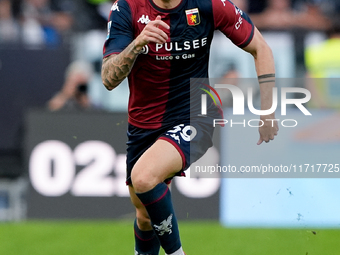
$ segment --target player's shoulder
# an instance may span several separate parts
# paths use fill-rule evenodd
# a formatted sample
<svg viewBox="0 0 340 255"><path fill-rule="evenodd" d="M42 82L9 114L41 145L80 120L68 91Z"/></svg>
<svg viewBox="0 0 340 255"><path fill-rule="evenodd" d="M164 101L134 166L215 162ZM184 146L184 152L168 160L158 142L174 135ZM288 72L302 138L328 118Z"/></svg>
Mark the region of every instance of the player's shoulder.
<svg viewBox="0 0 340 255"><path fill-rule="evenodd" d="M209 0L206 2L209 2L213 4L214 5L221 7L233 7L234 5L232 1L228 0ZM198 0L200 1L202 0Z"/></svg>
<svg viewBox="0 0 340 255"><path fill-rule="evenodd" d="M212 6L214 11L214 12L228 14L226 15L231 14L235 12L236 14L241 11L240 10L232 1L228 0L208 0Z"/></svg>
<svg viewBox="0 0 340 255"><path fill-rule="evenodd" d="M116 0L112 5L110 12L110 16L111 18L120 19L128 18L129 19L134 16L135 13L139 10L143 8L148 0Z"/></svg>

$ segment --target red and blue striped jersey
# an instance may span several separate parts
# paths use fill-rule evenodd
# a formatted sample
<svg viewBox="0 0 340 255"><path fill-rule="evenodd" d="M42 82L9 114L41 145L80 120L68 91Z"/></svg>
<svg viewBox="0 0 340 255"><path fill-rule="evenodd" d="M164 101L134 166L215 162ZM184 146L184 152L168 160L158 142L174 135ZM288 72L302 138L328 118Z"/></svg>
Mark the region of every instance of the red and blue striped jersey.
<svg viewBox="0 0 340 255"><path fill-rule="evenodd" d="M165 31L169 38L165 44L150 43L144 47L142 53L138 56L128 77L130 93L129 100L129 124L142 128L155 129L179 119L188 117L190 105L190 78L207 78L210 46L213 38L214 30L219 30L223 33L236 45L242 48L248 45L252 39L254 32L254 27L248 16L231 2L227 0L182 0L178 6L172 9L163 9L159 7L151 0L117 0L112 6L108 24L108 33L103 52L104 58L112 54L117 54L123 51L141 32L149 21L153 20L159 15L170 27L169 31Z"/></svg>

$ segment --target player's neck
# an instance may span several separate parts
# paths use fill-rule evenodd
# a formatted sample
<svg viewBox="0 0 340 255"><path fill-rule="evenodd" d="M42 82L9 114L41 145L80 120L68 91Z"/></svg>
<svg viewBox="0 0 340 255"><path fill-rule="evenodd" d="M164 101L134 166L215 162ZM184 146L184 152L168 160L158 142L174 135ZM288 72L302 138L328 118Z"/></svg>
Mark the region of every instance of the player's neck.
<svg viewBox="0 0 340 255"><path fill-rule="evenodd" d="M182 0L152 0L156 5L163 9L172 9L178 6Z"/></svg>

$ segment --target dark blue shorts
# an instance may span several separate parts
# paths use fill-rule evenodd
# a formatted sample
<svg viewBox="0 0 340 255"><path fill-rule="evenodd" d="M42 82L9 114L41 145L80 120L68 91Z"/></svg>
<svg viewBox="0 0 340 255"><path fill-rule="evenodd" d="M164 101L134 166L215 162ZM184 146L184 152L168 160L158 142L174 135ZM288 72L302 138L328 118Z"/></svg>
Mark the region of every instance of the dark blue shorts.
<svg viewBox="0 0 340 255"><path fill-rule="evenodd" d="M176 175L179 176L185 176L184 171L194 162L201 158L209 148L213 145L212 140L214 130L213 125L213 117L205 116L206 117L198 116L190 120L179 121L162 127L158 129L142 129L129 124L127 133L128 137L127 160L127 177L126 181L127 185L131 185L131 172L135 164L142 154L159 139L165 140L171 143L178 151L182 157L183 167ZM170 180L165 180L165 182L170 182Z"/></svg>

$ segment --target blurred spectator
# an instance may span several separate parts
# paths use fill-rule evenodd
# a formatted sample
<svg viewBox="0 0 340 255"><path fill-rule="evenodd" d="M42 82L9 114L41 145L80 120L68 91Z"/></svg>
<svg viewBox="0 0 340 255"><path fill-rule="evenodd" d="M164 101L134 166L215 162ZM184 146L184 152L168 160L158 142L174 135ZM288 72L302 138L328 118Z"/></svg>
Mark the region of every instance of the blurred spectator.
<svg viewBox="0 0 340 255"><path fill-rule="evenodd" d="M295 17L294 22L296 23L295 27L303 28L309 30L318 30L325 31L329 29L330 28L330 24L329 15L326 13L322 11L321 5L322 1L316 0L305 0L307 1L302 1L301 5L301 9L298 9L297 15Z"/></svg>
<svg viewBox="0 0 340 255"><path fill-rule="evenodd" d="M248 94L248 88L252 88L252 92L253 105L256 106L260 101L260 92L258 84L257 79L247 79L241 78L240 72L237 71L235 64L231 63L227 65L222 76L218 81L219 84L227 84L236 86L242 91L245 96L245 103L247 102ZM223 103L223 107L232 107L233 105L233 97L231 92L227 89L221 89L217 91Z"/></svg>
<svg viewBox="0 0 340 255"><path fill-rule="evenodd" d="M226 67L222 76L218 81L218 83L223 84L229 84L233 85L238 86L239 82L239 77L240 77L239 73L236 69L235 65L233 64L228 64ZM218 91L218 93L223 103L223 107L232 107L233 102L233 98L231 92L226 89L222 89Z"/></svg>
<svg viewBox="0 0 340 255"><path fill-rule="evenodd" d="M309 1L307 2L300 2L300 9L293 9L291 0L268 0L265 8L263 12L256 14L250 15L252 20L259 29L274 30L287 30L297 28L301 28L309 30L324 30L329 27L329 23L327 18L323 14L319 6L315 3Z"/></svg>
<svg viewBox="0 0 340 255"><path fill-rule="evenodd" d="M63 110L82 109L80 110L92 109L93 107L89 98L88 93L88 84L92 77L93 73L93 67L90 63L83 61L73 61L68 67L65 74L65 81L62 88L53 98L49 100L48 105L48 109L52 111Z"/></svg>
<svg viewBox="0 0 340 255"><path fill-rule="evenodd" d="M266 1L264 0L251 0L247 1L248 3L248 14L253 14L262 12L266 7Z"/></svg>
<svg viewBox="0 0 340 255"><path fill-rule="evenodd" d="M305 52L305 62L307 70L307 76L315 79L308 79L306 86L312 94L311 105L312 106L320 108L325 107L336 108L340 108L340 34L340 18L338 17L333 20L332 25L328 33L328 38L320 44L308 47Z"/></svg>
<svg viewBox="0 0 340 255"><path fill-rule="evenodd" d="M18 22L15 19L13 13L12 4L10 0L0 0L0 43L10 43L17 42L19 39L19 32L20 34L19 26Z"/></svg>
<svg viewBox="0 0 340 255"><path fill-rule="evenodd" d="M273 0L268 2L267 6L262 13L256 14L251 15L251 18L255 24L259 29L286 29L291 28L294 23L293 18L294 14L290 5L290 0Z"/></svg>
<svg viewBox="0 0 340 255"><path fill-rule="evenodd" d="M73 17L77 12L77 5L75 1L69 0L50 0L51 2L51 6L52 14L51 23L54 28L61 34L64 35L65 33L69 33L72 29L74 25L75 21Z"/></svg>
<svg viewBox="0 0 340 255"><path fill-rule="evenodd" d="M46 46L59 46L65 43L70 43L76 32L87 32L93 30L99 30L106 31L108 15L113 1L109 0L0 0L0 43L12 42L15 41L22 42L31 48L40 48Z"/></svg>
<svg viewBox="0 0 340 255"><path fill-rule="evenodd" d="M294 0L294 5L298 8L305 5L312 5L317 6L322 13L327 16L334 16L338 14L340 10L340 1L338 0Z"/></svg>
<svg viewBox="0 0 340 255"><path fill-rule="evenodd" d="M109 13L111 8L112 2L108 0L83 0L78 2L78 6L79 10L77 13L76 27L78 31L86 32L90 30L106 30Z"/></svg>
<svg viewBox="0 0 340 255"><path fill-rule="evenodd" d="M72 5L70 1L61 0L53 2L49 0L22 0L21 5L21 9L23 33L23 37L24 43L35 46L36 45L44 45L56 46L62 42L62 36L70 31L73 25L72 10Z"/></svg>

